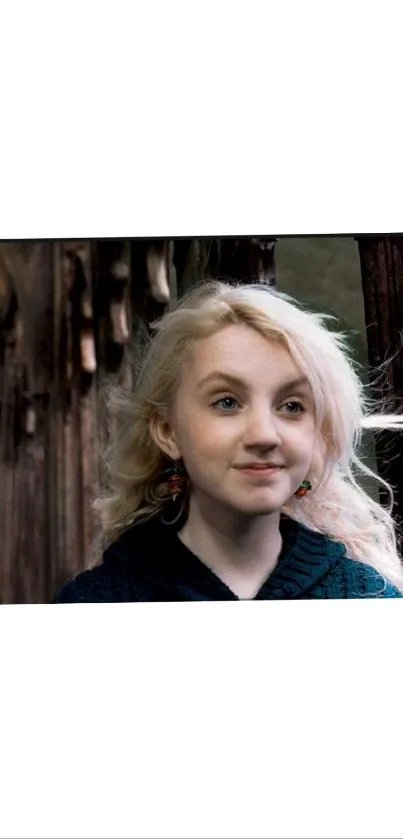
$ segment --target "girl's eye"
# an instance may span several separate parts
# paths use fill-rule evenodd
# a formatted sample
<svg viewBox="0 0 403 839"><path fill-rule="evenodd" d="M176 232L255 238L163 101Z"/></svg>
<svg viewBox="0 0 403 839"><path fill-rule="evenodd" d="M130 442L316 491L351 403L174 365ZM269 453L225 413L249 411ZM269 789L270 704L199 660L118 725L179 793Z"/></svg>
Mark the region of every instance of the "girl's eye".
<svg viewBox="0 0 403 839"><path fill-rule="evenodd" d="M235 410L239 407L239 403L237 399L233 397L223 397L213 403L213 407L224 412L231 412ZM283 407L289 407L289 412L293 415L297 415L306 411L304 407L299 401L293 400L286 403Z"/></svg>
<svg viewBox="0 0 403 839"><path fill-rule="evenodd" d="M232 397L223 397L214 403L214 407L218 407L225 411L230 411L236 409L238 403L236 399Z"/></svg>
<svg viewBox="0 0 403 839"><path fill-rule="evenodd" d="M286 403L284 404L287 406L298 406L296 407L301 410L298 412L305 412L305 410L304 406L299 402L294 400ZM291 411L291 413L295 413L295 411Z"/></svg>

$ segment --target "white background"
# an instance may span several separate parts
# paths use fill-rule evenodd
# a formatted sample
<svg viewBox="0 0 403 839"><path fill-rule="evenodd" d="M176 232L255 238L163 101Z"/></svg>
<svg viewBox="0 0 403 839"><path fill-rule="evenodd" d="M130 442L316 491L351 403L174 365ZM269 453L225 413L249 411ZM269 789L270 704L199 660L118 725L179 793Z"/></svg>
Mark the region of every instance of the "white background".
<svg viewBox="0 0 403 839"><path fill-rule="evenodd" d="M13 2L0 9L0 238L39 238L362 233L403 231L402 168L402 46L401 5L397 2L169 3ZM401 837L403 833L401 798L403 608L399 601L250 604L147 604L136 606L12 606L0 610L0 836L9 837L302 837Z"/></svg>

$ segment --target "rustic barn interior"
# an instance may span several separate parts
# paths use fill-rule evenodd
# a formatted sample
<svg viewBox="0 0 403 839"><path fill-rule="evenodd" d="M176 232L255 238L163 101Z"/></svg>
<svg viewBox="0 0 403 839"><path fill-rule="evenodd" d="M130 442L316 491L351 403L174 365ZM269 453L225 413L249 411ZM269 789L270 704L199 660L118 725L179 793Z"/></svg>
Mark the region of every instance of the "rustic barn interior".
<svg viewBox="0 0 403 839"><path fill-rule="evenodd" d="M387 409L401 412L403 392L402 337L403 311L403 236L298 238L136 240L4 242L0 244L0 546L0 603L49 603L59 586L85 567L96 528L90 505L102 478L99 451L107 433L101 399L106 381L115 380L130 384L129 354L142 346L152 320L168 309L194 283L211 277L272 284L321 310L337 314L343 328L350 328L356 336L357 358L364 366L374 393L383 398ZM395 515L397 523L403 522L402 435L388 433L366 440L368 463L392 484L396 492ZM371 379L372 370L390 358L383 376ZM368 486L366 491L378 493L377 487Z"/></svg>

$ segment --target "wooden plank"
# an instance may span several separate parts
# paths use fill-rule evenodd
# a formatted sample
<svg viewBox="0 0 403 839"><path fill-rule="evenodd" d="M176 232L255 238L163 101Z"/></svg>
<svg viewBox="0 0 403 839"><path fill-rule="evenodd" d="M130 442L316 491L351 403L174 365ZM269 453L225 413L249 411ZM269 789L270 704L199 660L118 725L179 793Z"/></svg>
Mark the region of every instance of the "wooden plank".
<svg viewBox="0 0 403 839"><path fill-rule="evenodd" d="M15 365L15 349L10 346L7 360L8 388L7 401L5 407L7 414L7 420L5 440L5 453L4 457L8 472L6 504L6 567L5 590L5 603L14 603L17 578L19 515L20 511L17 504L17 486L15 462L14 437L15 407L15 389L14 385Z"/></svg>
<svg viewBox="0 0 403 839"><path fill-rule="evenodd" d="M10 603L10 581L12 574L11 532L13 519L13 465L10 461L9 454L10 412L11 383L12 379L12 362L13 350L3 334L3 355L1 368L0 437L0 481L1 500L0 517L0 549L2 558L1 569L1 603Z"/></svg>
<svg viewBox="0 0 403 839"><path fill-rule="evenodd" d="M0 266L10 279L16 292L25 333L24 346L24 359L27 369L29 388L33 393L45 393L47 389L49 369L49 363L52 357L51 350L51 334L49 330L49 319L51 311L51 301L50 292L52 279L51 266L51 258L52 246L46 242L34 243L0 243Z"/></svg>
<svg viewBox="0 0 403 839"><path fill-rule="evenodd" d="M53 512L55 524L55 532L50 559L50 577L48 585L48 598L50 601L64 580L64 573L66 542L65 500L65 450L64 417L63 407L64 403L64 379L61 372L66 370L66 363L65 348L63 344L63 318L65 314L65 296L63 287L62 250L60 243L54 243L52 251L53 281L52 287L53 293L53 362L52 387L49 408L50 415L52 448L48 455L53 461L52 497L49 506L53 506Z"/></svg>

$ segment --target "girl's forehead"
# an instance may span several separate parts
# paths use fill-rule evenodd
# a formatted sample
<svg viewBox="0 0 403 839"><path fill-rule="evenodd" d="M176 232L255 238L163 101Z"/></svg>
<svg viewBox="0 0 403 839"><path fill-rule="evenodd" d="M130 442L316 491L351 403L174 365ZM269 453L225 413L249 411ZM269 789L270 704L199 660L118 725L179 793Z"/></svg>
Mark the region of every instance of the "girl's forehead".
<svg viewBox="0 0 403 839"><path fill-rule="evenodd" d="M195 362L207 361L211 358L236 358L240 360L246 359L273 358L294 364L292 357L284 342L277 338L266 336L246 324L231 324L215 332L211 335L194 341L189 348L186 358Z"/></svg>
<svg viewBox="0 0 403 839"><path fill-rule="evenodd" d="M268 338L257 331L243 324L231 325L193 343L185 357L185 372L188 376L197 378L204 376L212 371L242 375L248 378L262 376L266 378L270 370L271 377L294 376L301 375L301 371L292 356L287 347L277 340Z"/></svg>

